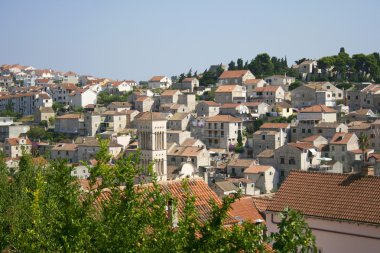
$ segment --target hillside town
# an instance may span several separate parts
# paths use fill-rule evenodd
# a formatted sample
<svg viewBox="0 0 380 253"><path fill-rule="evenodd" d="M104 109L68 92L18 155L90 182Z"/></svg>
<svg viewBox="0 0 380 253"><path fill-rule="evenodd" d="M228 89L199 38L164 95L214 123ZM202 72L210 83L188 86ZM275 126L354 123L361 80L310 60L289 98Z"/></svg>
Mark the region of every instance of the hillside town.
<svg viewBox="0 0 380 253"><path fill-rule="evenodd" d="M240 192L243 197L232 205L231 219L256 223L265 223L269 232L276 232L280 212L289 206L303 213L316 238L319 252L377 252L380 245L380 85L375 82L352 82L348 88L337 81L318 81L313 76L327 73L333 69L321 69L316 60L305 59L290 67L289 73L266 76L246 69L235 69L222 64L210 66L205 73L171 77L159 73L144 81L110 79L78 74L72 71L64 72L14 64L0 66L0 148L4 154L6 164L10 171L17 173L21 157L29 153L37 164L46 164L57 159L65 160L72 167L71 175L85 182L90 176L90 168L97 164L96 155L101 150L101 140L108 140L109 165L115 165L120 157L135 153L140 153L140 165L144 168L152 167L160 183L174 193L175 185L183 179L191 179L200 190L194 190L196 197L199 191L219 201L231 194ZM213 72L216 78L214 83L200 81Z"/></svg>

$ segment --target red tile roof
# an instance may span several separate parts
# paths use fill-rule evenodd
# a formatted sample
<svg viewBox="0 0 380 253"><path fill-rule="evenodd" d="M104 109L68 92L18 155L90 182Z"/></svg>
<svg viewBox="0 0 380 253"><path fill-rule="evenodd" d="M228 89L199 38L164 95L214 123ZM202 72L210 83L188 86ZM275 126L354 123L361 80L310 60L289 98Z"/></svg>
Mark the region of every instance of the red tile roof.
<svg viewBox="0 0 380 253"><path fill-rule="evenodd" d="M347 144L355 134L353 133L335 133L330 142L330 144L335 144L333 145L342 144Z"/></svg>
<svg viewBox="0 0 380 253"><path fill-rule="evenodd" d="M336 113L337 111L324 105L316 105L312 106L305 108L300 111L300 113Z"/></svg>
<svg viewBox="0 0 380 253"><path fill-rule="evenodd" d="M170 96L170 97L176 94L177 93L182 93L178 90L166 90L159 95L161 96Z"/></svg>
<svg viewBox="0 0 380 253"><path fill-rule="evenodd" d="M257 84L261 81L262 81L266 82L262 79L248 79L243 83L247 85L248 84Z"/></svg>
<svg viewBox="0 0 380 253"><path fill-rule="evenodd" d="M259 129L274 129L287 128L291 125L288 123L265 123L259 127L261 128Z"/></svg>
<svg viewBox="0 0 380 253"><path fill-rule="evenodd" d="M221 201L216 194L204 181L199 179L200 180L189 180L188 185L189 190L191 195L195 196L195 204L196 210L199 215L199 221L204 222L211 218L212 207L209 200L213 200L217 205L222 205ZM168 181L166 182L160 182L159 184L163 192L169 194L174 198L178 200L178 209L179 217L183 217L183 211L185 207L185 192L184 187L182 181ZM230 212L229 215L225 221L225 225L229 224L233 224L238 223L236 219L232 218ZM149 184L141 187L150 187L151 185Z"/></svg>
<svg viewBox="0 0 380 253"><path fill-rule="evenodd" d="M305 150L315 148L315 147L312 143L306 142L298 142L294 143L288 143L289 146L295 147L301 150Z"/></svg>
<svg viewBox="0 0 380 253"><path fill-rule="evenodd" d="M154 76L148 81L151 82L159 82L164 78L166 77L164 76Z"/></svg>
<svg viewBox="0 0 380 253"><path fill-rule="evenodd" d="M264 219L255 206L252 197L244 197L232 203L231 208L231 214L235 219L255 223L255 221L259 219L264 221Z"/></svg>
<svg viewBox="0 0 380 253"><path fill-rule="evenodd" d="M257 87L252 91L255 92L275 92L279 89L280 89L281 86L267 86L263 87Z"/></svg>
<svg viewBox="0 0 380 253"><path fill-rule="evenodd" d="M372 176L362 176L358 174L343 174L329 173L313 172L291 171L268 207L268 210L279 212L288 206L304 213L305 215L329 219L333 219L376 224L380 224L380 177Z"/></svg>
<svg viewBox="0 0 380 253"><path fill-rule="evenodd" d="M264 213L267 209L267 208L273 199L273 197L271 197L275 194L270 195L272 196L265 195L257 196L252 197L255 207L260 211L258 212Z"/></svg>
<svg viewBox="0 0 380 253"><path fill-rule="evenodd" d="M167 120L164 114L163 114L159 112L143 112L136 116L135 120L140 121L151 121L149 120L156 121L165 121Z"/></svg>
<svg viewBox="0 0 380 253"><path fill-rule="evenodd" d="M233 117L234 116L226 115L215 115L217 116L210 117L206 119L206 122L227 122L236 123L240 123L242 122L241 119Z"/></svg>
<svg viewBox="0 0 380 253"><path fill-rule="evenodd" d="M229 71L225 71L220 75L219 79L225 79L236 78L240 78L244 76L249 70L231 70Z"/></svg>
<svg viewBox="0 0 380 253"><path fill-rule="evenodd" d="M207 106L219 107L220 105L220 104L213 101L200 101L199 104L202 103L209 105Z"/></svg>
<svg viewBox="0 0 380 253"><path fill-rule="evenodd" d="M223 85L219 86L215 92L218 93L232 92L233 91L239 86L237 85Z"/></svg>
<svg viewBox="0 0 380 253"><path fill-rule="evenodd" d="M56 119L78 119L82 117L82 115L80 114L66 114L56 117Z"/></svg>
<svg viewBox="0 0 380 253"><path fill-rule="evenodd" d="M11 146L16 146L21 144L21 138L7 138L5 141L5 143L7 143ZM32 145L32 143L28 137L26 137L25 140L25 145Z"/></svg>
<svg viewBox="0 0 380 253"><path fill-rule="evenodd" d="M254 165L252 166L251 166L244 170L244 173L251 174L256 174L264 172L274 167L270 166L260 165Z"/></svg>
<svg viewBox="0 0 380 253"><path fill-rule="evenodd" d="M225 103L219 108L224 109L232 109L237 107L241 105L242 104L236 103Z"/></svg>

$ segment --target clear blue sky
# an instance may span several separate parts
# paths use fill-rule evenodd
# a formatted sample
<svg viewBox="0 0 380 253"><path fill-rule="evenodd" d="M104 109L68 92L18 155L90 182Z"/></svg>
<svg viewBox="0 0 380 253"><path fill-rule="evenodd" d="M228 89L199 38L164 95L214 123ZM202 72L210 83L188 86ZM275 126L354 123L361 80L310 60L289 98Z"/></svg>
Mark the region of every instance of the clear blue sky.
<svg viewBox="0 0 380 253"><path fill-rule="evenodd" d="M15 63L30 65L40 68L52 68L64 71L72 70L84 74L121 79L145 80L154 75L165 75L169 76L186 72L190 69L202 71L211 64L226 63L239 57L250 59L263 51L278 57L287 56L289 65L301 57L316 58L337 53L342 45L348 53L368 53L380 51L380 0L319 0L315 1L285 0L194 0L190 1L176 0L106 0L67 0L63 1L17 0L0 0L0 22L1 26L0 47L0 64Z"/></svg>

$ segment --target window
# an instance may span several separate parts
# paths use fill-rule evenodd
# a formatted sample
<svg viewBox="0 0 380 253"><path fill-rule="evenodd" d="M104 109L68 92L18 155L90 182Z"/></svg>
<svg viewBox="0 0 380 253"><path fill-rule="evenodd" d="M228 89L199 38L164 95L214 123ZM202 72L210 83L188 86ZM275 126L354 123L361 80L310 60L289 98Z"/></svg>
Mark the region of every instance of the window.
<svg viewBox="0 0 380 253"><path fill-rule="evenodd" d="M262 135L262 140L265 140L265 135Z"/></svg>
<svg viewBox="0 0 380 253"><path fill-rule="evenodd" d="M294 157L290 157L289 160L289 164L294 165L296 164L295 159Z"/></svg>
<svg viewBox="0 0 380 253"><path fill-rule="evenodd" d="M294 127L293 132L294 133L296 133L296 129Z"/></svg>
<svg viewBox="0 0 380 253"><path fill-rule="evenodd" d="M285 164L285 158L284 157L280 157L280 164Z"/></svg>
<svg viewBox="0 0 380 253"><path fill-rule="evenodd" d="M305 133L307 131L304 129L302 129L302 133Z"/></svg>
<svg viewBox="0 0 380 253"><path fill-rule="evenodd" d="M322 129L318 129L318 133L322 133Z"/></svg>
<svg viewBox="0 0 380 253"><path fill-rule="evenodd" d="M311 129L307 129L309 130L306 132L311 133Z"/></svg>
<svg viewBox="0 0 380 253"><path fill-rule="evenodd" d="M331 150L334 151L335 151L335 146L331 146Z"/></svg>
<svg viewBox="0 0 380 253"><path fill-rule="evenodd" d="M341 147L342 151L345 151L345 146L343 146Z"/></svg>

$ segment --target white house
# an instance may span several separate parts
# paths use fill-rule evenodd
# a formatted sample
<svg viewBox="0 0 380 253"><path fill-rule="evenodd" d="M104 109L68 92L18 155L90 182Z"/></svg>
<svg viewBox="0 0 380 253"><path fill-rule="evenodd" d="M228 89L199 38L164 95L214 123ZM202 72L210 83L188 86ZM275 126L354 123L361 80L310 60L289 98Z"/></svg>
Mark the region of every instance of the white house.
<svg viewBox="0 0 380 253"><path fill-rule="evenodd" d="M92 90L88 88L86 89L78 89L74 91L69 95L71 99L69 100L71 101L70 105L74 107L84 107L90 104L94 104L94 106L97 102L97 93Z"/></svg>
<svg viewBox="0 0 380 253"><path fill-rule="evenodd" d="M165 76L153 76L148 82L148 87L152 89L156 89L159 88L164 89L169 88L172 84L172 83L171 79Z"/></svg>

